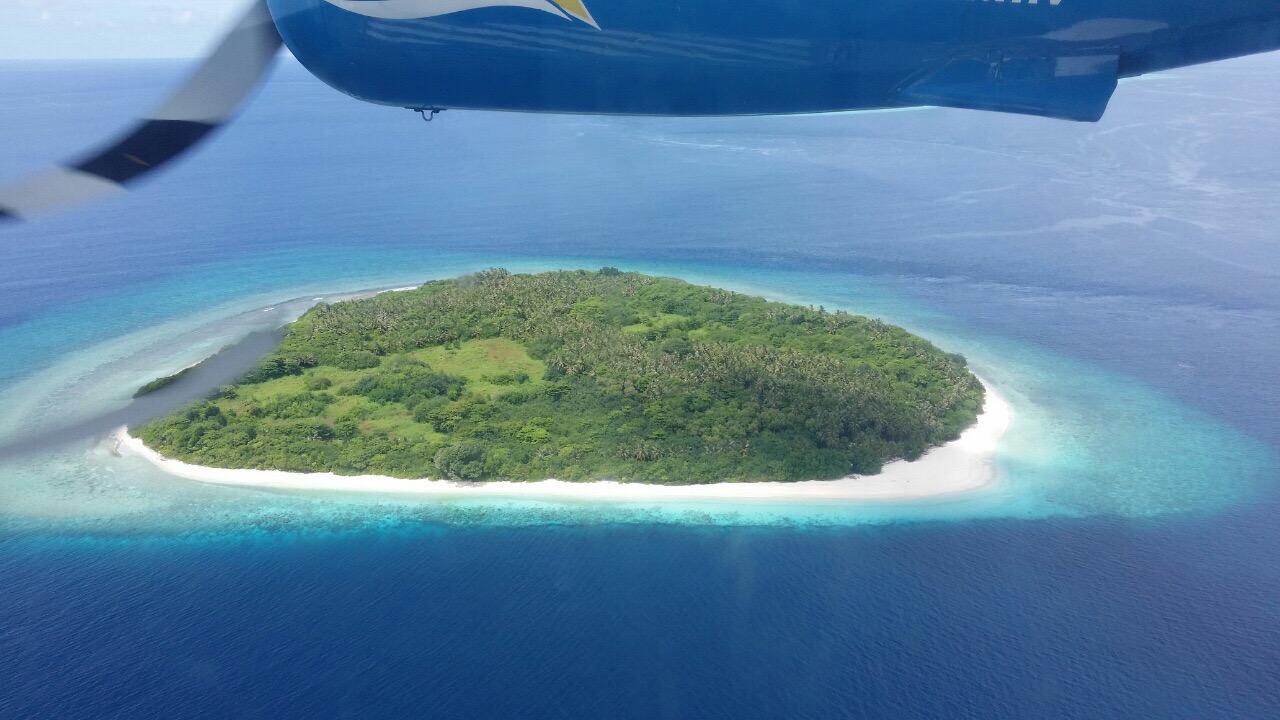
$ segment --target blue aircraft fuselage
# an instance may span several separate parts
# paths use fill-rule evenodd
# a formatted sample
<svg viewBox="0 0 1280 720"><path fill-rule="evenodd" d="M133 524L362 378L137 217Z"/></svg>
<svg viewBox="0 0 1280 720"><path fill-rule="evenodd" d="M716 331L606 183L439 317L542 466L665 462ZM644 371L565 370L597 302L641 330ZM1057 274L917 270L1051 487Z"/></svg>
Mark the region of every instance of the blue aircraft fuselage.
<svg viewBox="0 0 1280 720"><path fill-rule="evenodd" d="M416 108L453 108L607 114L710 115L801 113L926 105L941 105L1087 120L1100 118L1118 78L1280 48L1280 0L665 0L267 0L283 39L302 64L329 85L365 101Z"/></svg>

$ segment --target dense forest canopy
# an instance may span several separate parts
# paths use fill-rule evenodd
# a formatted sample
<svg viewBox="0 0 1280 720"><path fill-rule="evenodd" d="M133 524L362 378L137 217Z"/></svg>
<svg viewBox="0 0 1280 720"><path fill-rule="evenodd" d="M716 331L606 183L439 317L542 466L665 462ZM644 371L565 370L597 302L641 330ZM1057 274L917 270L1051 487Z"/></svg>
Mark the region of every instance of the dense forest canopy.
<svg viewBox="0 0 1280 720"><path fill-rule="evenodd" d="M877 472L886 460L917 457L930 447L953 439L976 418L983 404L983 388L959 357L899 328L862 316L785 304L674 280L603 268L600 272L573 271L518 275L499 269L364 299L316 306L293 324L279 349L240 381L213 398L139 429L143 442L167 456L209 466L480 480L603 479L679 484L726 481L822 479Z"/></svg>

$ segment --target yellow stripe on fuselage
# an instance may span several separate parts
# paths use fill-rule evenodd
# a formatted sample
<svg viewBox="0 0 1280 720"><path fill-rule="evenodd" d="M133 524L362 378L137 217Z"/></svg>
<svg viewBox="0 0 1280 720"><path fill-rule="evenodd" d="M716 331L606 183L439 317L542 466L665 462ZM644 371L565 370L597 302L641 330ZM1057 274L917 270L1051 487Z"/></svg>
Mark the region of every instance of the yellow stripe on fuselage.
<svg viewBox="0 0 1280 720"><path fill-rule="evenodd" d="M595 21L587 9L582 0L552 0L552 2L561 8L567 13L576 18L588 23L599 30L599 26Z"/></svg>

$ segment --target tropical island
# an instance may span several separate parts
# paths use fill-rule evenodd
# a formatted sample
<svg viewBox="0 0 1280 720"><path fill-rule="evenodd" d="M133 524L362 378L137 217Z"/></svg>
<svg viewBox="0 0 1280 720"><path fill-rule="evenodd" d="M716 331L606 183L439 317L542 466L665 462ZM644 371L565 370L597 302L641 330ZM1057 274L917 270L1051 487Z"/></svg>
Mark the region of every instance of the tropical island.
<svg viewBox="0 0 1280 720"><path fill-rule="evenodd" d="M598 480L673 485L758 481L793 482L875 474L889 460L911 460L962 435L984 409L984 388L962 358L882 321L838 311L780 303L676 280L608 269L516 275L500 269L425 284L417 289L316 306L291 325L280 347L237 383L178 413L146 424L134 432L153 454L207 468L242 469L473 481ZM163 377L140 391L169 384Z"/></svg>

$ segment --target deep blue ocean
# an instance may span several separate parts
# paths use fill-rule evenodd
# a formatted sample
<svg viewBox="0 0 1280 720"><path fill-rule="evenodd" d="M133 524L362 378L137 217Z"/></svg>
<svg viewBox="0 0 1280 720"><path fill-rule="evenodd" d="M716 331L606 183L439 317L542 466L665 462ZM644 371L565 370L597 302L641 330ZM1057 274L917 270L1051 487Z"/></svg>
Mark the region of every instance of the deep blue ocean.
<svg viewBox="0 0 1280 720"><path fill-rule="evenodd" d="M911 504L612 504L347 498L204 486L170 477L94 438L45 455L0 463L0 718L197 717L1280 718L1280 72L1280 56L1262 56L1126 82L1097 126L938 109L782 118L666 119L535 116L447 111L428 126L408 111L356 103L286 61L236 124L139 191L39 222L0 230L0 438L116 408L144 381L177 369L326 295L409 284L497 265L519 270L617 266L884 317L958 352L1013 405L1015 419L998 452L999 486L971 497ZM75 153L157 102L187 69L182 63L6 63L0 63L0 184Z"/></svg>

